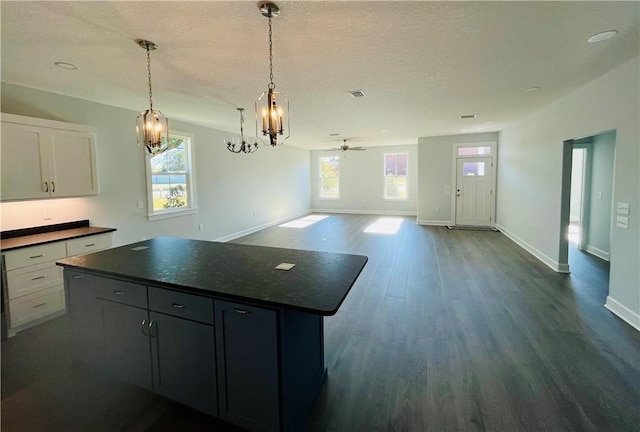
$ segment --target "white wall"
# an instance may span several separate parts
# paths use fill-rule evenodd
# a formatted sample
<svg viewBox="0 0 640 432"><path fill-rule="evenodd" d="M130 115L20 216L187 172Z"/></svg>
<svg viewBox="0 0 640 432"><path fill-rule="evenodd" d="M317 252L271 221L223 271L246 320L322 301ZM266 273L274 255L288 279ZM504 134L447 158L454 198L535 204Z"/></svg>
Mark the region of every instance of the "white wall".
<svg viewBox="0 0 640 432"><path fill-rule="evenodd" d="M319 199L319 157L337 154L323 151L311 151L311 203L313 210L326 211L383 214L393 214L416 215L416 200L418 192L418 162L417 145L405 145L407 146L370 147L365 151L354 151L340 152L341 178L341 200L327 200ZM384 171L383 153L408 153L409 164L408 173L409 200L404 201L388 200L383 199Z"/></svg>
<svg viewBox="0 0 640 432"><path fill-rule="evenodd" d="M593 137L593 142L590 148L592 154L590 168L590 179L589 216L588 229L586 235L586 250L604 259L609 259L610 249L611 216L613 208L612 201L613 188L615 144L616 138L615 131L610 131Z"/></svg>
<svg viewBox="0 0 640 432"><path fill-rule="evenodd" d="M309 151L287 146L263 148L250 155L229 153L222 142L227 133L170 119L171 130L193 133L198 213L151 222L146 219L146 209L136 207L139 200L146 202L146 183L143 150L137 147L135 135L135 120L138 113L114 107L10 84L2 83L2 112L89 125L97 129L97 158L100 195L91 197L1 203L1 230L6 230L65 222L82 219L90 219L92 225L118 228L114 235L114 245L126 244L140 239L164 235L211 240L232 235L308 212L310 208ZM44 209L50 210L52 220L44 220ZM199 223L204 225L204 231L197 230Z"/></svg>
<svg viewBox="0 0 640 432"><path fill-rule="evenodd" d="M606 306L640 329L640 173L640 88L639 58L635 59L621 66L531 115L505 128L500 134L500 147L498 167L498 197L497 220L503 231L551 266L559 266L561 226L560 218L562 183L563 141L597 134L604 131L616 130L613 204L619 201L630 203L629 230L613 227L611 235L611 259L609 295Z"/></svg>
<svg viewBox="0 0 640 432"><path fill-rule="evenodd" d="M452 191L454 170L453 165L453 148L454 144L489 142L498 142L498 133L478 133L476 134L458 135L431 137L422 137L418 139L419 152L418 157L419 162L418 185L419 192L417 214L417 222L421 224L438 225L454 224L454 216L452 212L452 201L455 196L451 193L444 194L444 189L447 184Z"/></svg>

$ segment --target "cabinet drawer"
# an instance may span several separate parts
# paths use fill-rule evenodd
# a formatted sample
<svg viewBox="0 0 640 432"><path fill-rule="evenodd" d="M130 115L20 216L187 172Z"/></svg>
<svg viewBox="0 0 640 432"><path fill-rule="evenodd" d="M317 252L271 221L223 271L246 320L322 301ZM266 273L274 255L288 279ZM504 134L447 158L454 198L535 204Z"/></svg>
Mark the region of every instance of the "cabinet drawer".
<svg viewBox="0 0 640 432"><path fill-rule="evenodd" d="M209 324L213 324L214 318L213 300L209 298L153 287L148 287L149 301L149 309L153 311L201 322Z"/></svg>
<svg viewBox="0 0 640 432"><path fill-rule="evenodd" d="M81 254L93 252L111 247L111 233L102 234L84 237L66 241L66 252L69 257Z"/></svg>
<svg viewBox="0 0 640 432"><path fill-rule="evenodd" d="M11 327L16 327L65 309L64 289L62 285L21 297L14 300L10 300L10 317Z"/></svg>
<svg viewBox="0 0 640 432"><path fill-rule="evenodd" d="M96 297L107 300L147 309L147 293L146 286L107 278L96 278Z"/></svg>
<svg viewBox="0 0 640 432"><path fill-rule="evenodd" d="M66 257L66 248L64 242L55 242L46 244L24 248L12 251L9 251L4 254L6 270L10 270L14 269L56 260L61 259Z"/></svg>
<svg viewBox="0 0 640 432"><path fill-rule="evenodd" d="M7 284L9 299L13 299L49 288L63 283L62 276L62 268L52 262L7 271Z"/></svg>

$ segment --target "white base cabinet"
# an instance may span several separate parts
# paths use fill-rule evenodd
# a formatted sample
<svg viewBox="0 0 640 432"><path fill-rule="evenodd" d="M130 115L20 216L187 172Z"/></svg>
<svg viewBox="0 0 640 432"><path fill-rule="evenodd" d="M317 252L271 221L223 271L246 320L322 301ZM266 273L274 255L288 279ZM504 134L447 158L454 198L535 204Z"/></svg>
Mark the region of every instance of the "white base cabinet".
<svg viewBox="0 0 640 432"><path fill-rule="evenodd" d="M65 309L64 281L61 267L54 264L57 260L85 253L93 252L111 247L111 233L103 233L64 241L60 241L12 250L3 253L6 288L4 295L8 318L8 336L13 336L16 332L63 313Z"/></svg>

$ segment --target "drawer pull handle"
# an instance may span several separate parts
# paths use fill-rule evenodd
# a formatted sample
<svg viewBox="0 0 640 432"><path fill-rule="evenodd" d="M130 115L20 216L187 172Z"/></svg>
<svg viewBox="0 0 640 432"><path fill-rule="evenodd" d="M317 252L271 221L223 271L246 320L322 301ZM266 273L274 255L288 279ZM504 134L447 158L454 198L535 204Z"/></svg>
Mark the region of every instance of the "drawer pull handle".
<svg viewBox="0 0 640 432"><path fill-rule="evenodd" d="M48 303L44 302L33 306L33 308L38 308L43 306L47 304Z"/></svg>
<svg viewBox="0 0 640 432"><path fill-rule="evenodd" d="M252 312L250 311L245 309L235 308L236 313L241 314L249 314Z"/></svg>
<svg viewBox="0 0 640 432"><path fill-rule="evenodd" d="M149 336L148 332L144 331L146 330L146 319L143 319L141 323L141 331L143 335L148 337Z"/></svg>
<svg viewBox="0 0 640 432"><path fill-rule="evenodd" d="M45 190L45 192L49 192L49 187L48 182L44 182Z"/></svg>
<svg viewBox="0 0 640 432"><path fill-rule="evenodd" d="M80 279L84 277L81 275L73 275L72 278L75 279Z"/></svg>
<svg viewBox="0 0 640 432"><path fill-rule="evenodd" d="M119 290L115 290L113 291L114 295L124 295L127 294L123 291Z"/></svg>
<svg viewBox="0 0 640 432"><path fill-rule="evenodd" d="M172 305L174 308L181 309L185 308L185 306L181 304L176 303L172 303Z"/></svg>
<svg viewBox="0 0 640 432"><path fill-rule="evenodd" d="M46 278L47 276L46 274L44 275L32 278L31 280L33 281Z"/></svg>
<svg viewBox="0 0 640 432"><path fill-rule="evenodd" d="M52 181L51 183L52 185L52 192L55 192L55 182Z"/></svg>
<svg viewBox="0 0 640 432"><path fill-rule="evenodd" d="M89 243L91 244L86 244L85 247L89 247L97 245L94 243Z"/></svg>
<svg viewBox="0 0 640 432"><path fill-rule="evenodd" d="M43 254L35 255L36 256L31 256L28 258L33 259L43 257L45 256L44 252Z"/></svg>

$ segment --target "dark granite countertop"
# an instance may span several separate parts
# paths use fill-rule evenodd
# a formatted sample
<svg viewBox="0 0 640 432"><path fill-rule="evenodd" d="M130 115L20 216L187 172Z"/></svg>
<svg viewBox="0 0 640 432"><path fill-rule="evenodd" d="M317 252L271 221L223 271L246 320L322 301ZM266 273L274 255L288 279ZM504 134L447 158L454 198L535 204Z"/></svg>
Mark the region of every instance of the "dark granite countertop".
<svg viewBox="0 0 640 432"><path fill-rule="evenodd" d="M116 231L116 228L91 227L88 220L38 227L2 232L2 238L0 241L0 250L4 252L11 250L43 244L100 234L110 232Z"/></svg>
<svg viewBox="0 0 640 432"><path fill-rule="evenodd" d="M143 284L176 289L183 291L214 296L231 300L250 302L280 307L296 309L323 315L335 315L369 258L364 256L267 247L163 237L153 239L120 247L58 261L59 265L80 269L99 275L118 277ZM276 270L275 266L284 262L296 264L290 271ZM140 247L147 247L141 250L133 250Z"/></svg>

